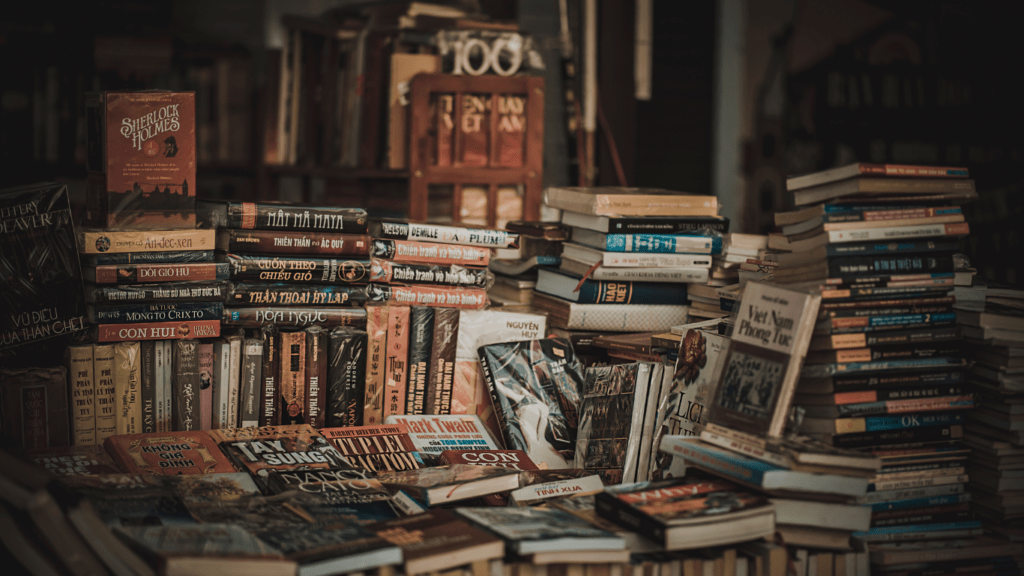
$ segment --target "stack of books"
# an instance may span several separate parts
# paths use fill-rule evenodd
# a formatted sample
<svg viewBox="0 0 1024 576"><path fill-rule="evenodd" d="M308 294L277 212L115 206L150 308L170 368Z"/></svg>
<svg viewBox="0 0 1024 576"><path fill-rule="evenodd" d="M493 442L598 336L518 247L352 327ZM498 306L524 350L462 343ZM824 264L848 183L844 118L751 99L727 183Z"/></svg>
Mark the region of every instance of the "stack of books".
<svg viewBox="0 0 1024 576"><path fill-rule="evenodd" d="M552 188L545 189L544 200L547 205L562 210L562 223L571 228L571 241L563 245L560 268L540 272L533 306L548 313L552 327L573 330L617 331L666 330L687 320L685 288L688 283L707 283L713 255L722 251L722 234L727 228L727 220L717 216L717 198L656 189L606 188Z"/></svg>
<svg viewBox="0 0 1024 576"><path fill-rule="evenodd" d="M199 201L198 206L199 226L215 230L218 259L230 266L230 274L233 282L224 319L225 327L258 328L271 324L284 329L302 329L312 325L332 326L365 324L365 314L362 310L369 273L370 238L367 234L367 220L365 210L358 208L316 207L250 203Z"/></svg>
<svg viewBox="0 0 1024 576"><path fill-rule="evenodd" d="M952 295L955 280L953 255L969 229L958 204L976 196L966 169L857 164L789 179L799 210L775 215L784 233L770 237L769 245L787 252L778 254L773 283L817 291L823 300L793 402L803 411L795 424L800 432L838 447L860 449L880 457L883 464L862 501L873 508L872 528L857 535L863 541L920 540L980 534L980 523L972 519L966 507L963 432L965 413L975 405L963 375L967 365L960 348Z"/></svg>
<svg viewBox="0 0 1024 576"><path fill-rule="evenodd" d="M767 248L768 235L731 233L724 237L722 254L715 256L709 283L714 286L726 286L734 284L742 284L751 279L763 279L766 262L774 262L771 255L775 252Z"/></svg>
<svg viewBox="0 0 1024 576"><path fill-rule="evenodd" d="M1023 538L1024 502L1024 304L1024 290L980 283L958 290L956 307L957 322L964 334L963 346L973 363L967 374L967 382L975 396L977 408L969 412L964 426L965 444L972 449L967 464L973 508L988 530L1018 541Z"/></svg>
<svg viewBox="0 0 1024 576"><path fill-rule="evenodd" d="M519 245L515 248L497 248L489 266L495 277L494 285L487 291L492 305L527 305L532 303L538 267L557 267L560 263L561 246L568 238L568 228L558 223L544 222L511 221L506 224L505 228L519 234Z"/></svg>

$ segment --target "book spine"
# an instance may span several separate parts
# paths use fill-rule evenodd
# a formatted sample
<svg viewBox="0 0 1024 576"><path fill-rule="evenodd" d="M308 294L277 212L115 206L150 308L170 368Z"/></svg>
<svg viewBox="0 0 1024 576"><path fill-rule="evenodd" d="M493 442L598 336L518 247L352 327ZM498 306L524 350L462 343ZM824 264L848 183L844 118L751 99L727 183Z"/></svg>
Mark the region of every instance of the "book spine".
<svg viewBox="0 0 1024 576"><path fill-rule="evenodd" d="M884 389L908 389L913 386L928 385L940 386L961 384L966 380L962 371L944 371L940 372L898 374L883 376L869 376L833 377L833 387L838 392L858 390L863 388Z"/></svg>
<svg viewBox="0 0 1024 576"><path fill-rule="evenodd" d="M92 304L123 304L135 302L157 303L178 302L215 301L223 302L227 295L227 283L223 282L192 284L187 283L181 284L123 285L115 286L87 286L85 290L86 302Z"/></svg>
<svg viewBox="0 0 1024 576"><path fill-rule="evenodd" d="M206 262L213 261L215 251L211 250L191 251L160 252L117 253L111 254L107 253L91 255L81 255L81 265L86 266L120 265L137 264L171 263Z"/></svg>
<svg viewBox="0 0 1024 576"><path fill-rule="evenodd" d="M116 421L116 434L134 434L141 433L141 382L139 360L140 346L139 342L120 342L114 346L115 358L115 366L114 375L117 412Z"/></svg>
<svg viewBox="0 0 1024 576"><path fill-rule="evenodd" d="M239 426L245 428L257 427L259 423L261 402L262 383L263 341L258 338L250 338L244 340L242 348L242 362L239 413Z"/></svg>
<svg viewBox="0 0 1024 576"><path fill-rule="evenodd" d="M428 374L429 381L427 385L425 414L449 414L451 409L451 397L454 380L460 313L456 308L440 308L435 311L431 347L430 364Z"/></svg>
<svg viewBox="0 0 1024 576"><path fill-rule="evenodd" d="M326 327L349 326L361 328L365 326L366 318L366 310L360 307L328 308L245 307L247 308L229 308L224 311L223 325L227 327L256 328L272 324L282 328L293 328L302 329L316 325Z"/></svg>
<svg viewBox="0 0 1024 576"><path fill-rule="evenodd" d="M170 341L164 340L155 341L157 373L156 390L156 432L170 432L171 408L171 346Z"/></svg>
<svg viewBox="0 0 1024 576"><path fill-rule="evenodd" d="M903 510L926 505L930 502L935 503L952 497L957 502L965 502L969 500L971 495L965 491L965 484L948 484L943 485L896 490L879 491L867 493L863 496L858 498L858 502L872 506L873 513L877 510Z"/></svg>
<svg viewBox="0 0 1024 576"><path fill-rule="evenodd" d="M180 321L176 322L145 323L137 324L103 324L94 326L94 339L98 342L112 342L175 339L185 339L215 337L219 336L221 323L217 321Z"/></svg>
<svg viewBox="0 0 1024 576"><path fill-rule="evenodd" d="M304 407L304 421L315 428L323 428L326 422L327 398L327 361L326 354L327 334L321 326L312 326L304 330L306 337L306 347Z"/></svg>
<svg viewBox="0 0 1024 576"><path fill-rule="evenodd" d="M335 306L362 305L366 299L366 288L362 286L343 286L313 285L234 283L229 289L228 302L233 305L252 306Z"/></svg>
<svg viewBox="0 0 1024 576"><path fill-rule="evenodd" d="M904 256L853 256L828 258L827 265L830 276L837 277L877 274L900 275L943 272L952 272L954 269L952 257L943 255L939 256L908 255Z"/></svg>
<svg viewBox="0 0 1024 576"><path fill-rule="evenodd" d="M595 510L598 516L612 521L625 527L657 543L665 544L665 529L662 525L624 503L618 502L615 496L607 492L600 492L595 495Z"/></svg>
<svg viewBox="0 0 1024 576"><path fill-rule="evenodd" d="M389 308L385 306L367 306L367 318L368 349L366 356L366 375L363 408L363 425L377 425L383 423L383 407L385 400L386 364L387 349L387 331L389 315Z"/></svg>
<svg viewBox="0 0 1024 576"><path fill-rule="evenodd" d="M896 510L876 512L872 512L871 517L872 526L879 525L925 523L929 521L919 522L912 521L915 518L919 518L923 516L934 518L939 515L966 513L970 513L970 503L965 502L953 504L926 506L910 509Z"/></svg>
<svg viewBox="0 0 1024 576"><path fill-rule="evenodd" d="M891 242L876 242L829 244L825 246L825 255L830 258L838 257L884 255L919 253L953 252L960 249L959 241L955 239L940 239L936 240L908 240L895 243Z"/></svg>
<svg viewBox="0 0 1024 576"><path fill-rule="evenodd" d="M335 284L346 285L366 282L370 275L370 262L366 260L344 260L323 258L279 257L243 255L228 253L226 257L232 280L267 282L278 282L300 284Z"/></svg>
<svg viewBox="0 0 1024 576"><path fill-rule="evenodd" d="M212 429L213 413L213 389L212 385L214 369L216 364L214 353L213 343L207 342L200 342L197 346L197 352L199 360L199 393L198 397L199 415L199 430L208 430Z"/></svg>
<svg viewBox="0 0 1024 576"><path fill-rule="evenodd" d="M483 379L483 384L491 399L491 403L497 422L499 430L503 436L504 446L509 449L519 449L528 450L528 446L520 446L510 431L507 410L510 411L508 401L499 392L496 386L492 372L494 368L490 364L488 355L479 354L480 373Z"/></svg>
<svg viewBox="0 0 1024 576"><path fill-rule="evenodd" d="M226 340L219 340L212 343L214 355L214 371L212 385L212 406L211 429L218 429L234 427L229 418L230 355L230 346Z"/></svg>
<svg viewBox="0 0 1024 576"><path fill-rule="evenodd" d="M969 234L970 230L967 222L889 227L865 229L830 231L825 232L828 242L833 243L856 242L888 239L913 238L936 236L957 236Z"/></svg>
<svg viewBox="0 0 1024 576"><path fill-rule="evenodd" d="M276 406L280 374L280 356L278 332L275 325L271 324L261 328L259 333L263 344L263 354L261 372L263 383L261 393L261 405L259 421L259 427L278 425L280 421Z"/></svg>
<svg viewBox="0 0 1024 576"><path fill-rule="evenodd" d="M951 410L960 410L974 407L973 395L966 395L938 397L936 398L917 398L902 400L877 401L868 403L848 404L836 406L839 417L850 417L871 414L903 414L913 412L921 412Z"/></svg>
<svg viewBox="0 0 1024 576"><path fill-rule="evenodd" d="M961 208L954 206L946 207L918 207L912 208L906 207L895 209L881 209L853 210L837 212L830 212L822 215L822 223L856 222L869 222L925 218L939 216L945 216L962 214Z"/></svg>
<svg viewBox="0 0 1024 576"><path fill-rule="evenodd" d="M577 303L584 304L679 304L687 301L687 287L685 283L624 282L586 280L580 288Z"/></svg>
<svg viewBox="0 0 1024 576"><path fill-rule="evenodd" d="M728 218L709 220L705 217L690 219L683 217L670 221L654 220L642 217L608 217L607 233L638 234L663 234L694 233L702 231L716 231L724 234L728 232L729 224Z"/></svg>
<svg viewBox="0 0 1024 576"><path fill-rule="evenodd" d="M613 252L673 254L677 253L700 254L717 254L722 252L722 237L715 237L675 235L639 234L606 234L604 246L600 249Z"/></svg>
<svg viewBox="0 0 1024 576"><path fill-rule="evenodd" d="M878 527L865 532L855 532L851 535L865 542L897 540L917 540L924 539L928 540L942 538L944 532L959 531L980 531L982 527L981 521L975 520L960 522L932 524L919 524L899 526Z"/></svg>
<svg viewBox="0 0 1024 576"><path fill-rule="evenodd" d="M218 249L234 253L324 255L347 256L357 256L364 257L368 254L371 243L370 237L365 235L312 232L294 232L271 230L252 231L223 229L217 231L217 245Z"/></svg>
<svg viewBox="0 0 1024 576"><path fill-rule="evenodd" d="M215 245L215 230L195 229L183 229L179 230L133 230L101 231L81 230L77 231L78 251L82 254L101 254L155 252L169 252L213 250Z"/></svg>
<svg viewBox="0 0 1024 576"><path fill-rule="evenodd" d="M193 340L178 340L173 343L174 356L173 365L173 431L191 431L200 429L199 396L200 382L198 348L198 343Z"/></svg>
<svg viewBox="0 0 1024 576"><path fill-rule="evenodd" d="M519 244L519 234L502 230L492 230L430 224L394 222L383 221L381 227L380 232L374 236L384 239L421 241L468 246L479 246L489 248L517 248Z"/></svg>
<svg viewBox="0 0 1024 576"><path fill-rule="evenodd" d="M428 369L430 364L434 319L434 308L422 306L414 306L410 308L407 390L405 402L405 415L417 415L425 413L425 402L429 378Z"/></svg>
<svg viewBox="0 0 1024 576"><path fill-rule="evenodd" d="M962 438L963 430L960 424L941 426L928 426L917 428L912 428L889 430L874 432L846 433L832 437L833 445L844 448L858 448L871 446L914 445L929 442L948 442Z"/></svg>
<svg viewBox="0 0 1024 576"><path fill-rule="evenodd" d="M281 332L280 337L281 371L277 410L280 415L280 425L304 424L305 390L306 336L304 332Z"/></svg>
<svg viewBox="0 0 1024 576"><path fill-rule="evenodd" d="M409 331L410 308L405 306L393 306L388 308L387 349L385 361L385 373L386 377L385 398L383 405L383 418L394 415L404 415L407 387Z"/></svg>
<svg viewBox="0 0 1024 576"><path fill-rule="evenodd" d="M913 497L895 500L879 501L868 503L872 510L872 518L885 518L884 513L888 512L901 513L912 510L969 503L969 494L956 493L942 495Z"/></svg>
<svg viewBox="0 0 1024 576"><path fill-rule="evenodd" d="M968 474L961 474L957 475L952 475L929 477L901 479L868 483L868 492L872 492L890 490L898 490L952 484L966 483L968 480Z"/></svg>
<svg viewBox="0 0 1024 576"><path fill-rule="evenodd" d="M960 329L954 325L949 327L940 327L872 333L871 332L861 333L839 334L829 335L828 340L832 348L838 349L853 348L861 348L902 344L914 344L926 342L942 342L960 340Z"/></svg>
<svg viewBox="0 0 1024 576"><path fill-rule="evenodd" d="M351 427L363 425L364 417L363 411L365 394L367 357L367 333L348 329L336 329L331 331L328 338L327 361L327 404L326 427Z"/></svg>
<svg viewBox="0 0 1024 576"><path fill-rule="evenodd" d="M493 276L486 268L466 268L459 265L444 266L421 264L402 263L374 258L371 261L372 270L369 276L369 281L387 284L394 283L418 283L487 288L493 283Z"/></svg>
<svg viewBox="0 0 1024 576"><path fill-rule="evenodd" d="M239 427L241 388L242 348L245 337L240 333L230 335L227 339L229 359L229 365L227 393L228 399L227 421L229 422L229 427Z"/></svg>
<svg viewBox="0 0 1024 576"><path fill-rule="evenodd" d="M645 269L604 267L596 268L589 277L591 280L606 281L663 282L690 283L706 283L710 277L709 269L703 268L694 268L688 269L684 268L660 270L656 268Z"/></svg>
<svg viewBox="0 0 1024 576"><path fill-rule="evenodd" d="M554 326L574 330L617 331L666 330L672 326L686 323L688 311L687 306L657 305L616 305L600 311L601 313L595 314L596 310L589 310L573 303L570 307L569 316L564 326Z"/></svg>
<svg viewBox="0 0 1024 576"><path fill-rule="evenodd" d="M66 360L68 367L68 378L70 386L70 405L72 416L72 446L89 446L96 445L96 410L95 399L96 385L94 369L93 347L89 344L79 346L69 346L66 351Z"/></svg>
<svg viewBox="0 0 1024 576"><path fill-rule="evenodd" d="M359 208L311 207L291 207L286 205L230 202L227 206L227 228L250 230L273 230L330 232L348 234L365 234L367 230L367 216L365 210Z"/></svg>
<svg viewBox="0 0 1024 576"><path fill-rule="evenodd" d="M155 353L157 341L145 341L140 344L141 386L140 396L141 400L141 433L152 433L156 432L155 396L156 390L157 371Z"/></svg>
<svg viewBox="0 0 1024 576"><path fill-rule="evenodd" d="M655 253L641 254L637 252L603 252L602 266L609 267L645 267L668 268L710 268L712 261L711 256L684 254L659 254Z"/></svg>
<svg viewBox="0 0 1024 576"><path fill-rule="evenodd" d="M966 361L960 357L946 357L899 359L870 362L859 362L828 364L811 364L805 365L802 376L812 378L843 374L870 372L901 371L926 369L949 368L962 367L966 366Z"/></svg>
<svg viewBox="0 0 1024 576"><path fill-rule="evenodd" d="M661 441L660 450L673 456L679 457L696 466L708 469L723 476L758 486L762 484L765 471L778 469L765 462L762 466L752 465L752 461L731 457L723 451L715 449L709 449L694 442L682 440L675 436L664 436Z"/></svg>
<svg viewBox="0 0 1024 576"><path fill-rule="evenodd" d="M380 239L376 239L371 243L369 255L374 258L380 258L398 262L424 263L429 264L450 265L487 266L490 259L490 249L482 247L453 245L430 242L423 242Z"/></svg>
<svg viewBox="0 0 1024 576"><path fill-rule="evenodd" d="M455 287L443 287L424 285L404 286L380 284L370 284L366 289L367 299L372 302L385 304L406 305L468 309L483 309L488 305L487 291L483 289Z"/></svg>
<svg viewBox="0 0 1024 576"><path fill-rule="evenodd" d="M915 414L895 416L881 416L835 419L835 434L841 434L868 432L877 432L912 428L961 424L964 418L961 414L954 413L950 414L924 415Z"/></svg>
<svg viewBox="0 0 1024 576"><path fill-rule="evenodd" d="M93 272L88 267L82 272L87 280L92 280L98 284L128 284L141 283L224 280L229 278L229 266L224 263L199 262L199 263L153 264L139 264L96 266Z"/></svg>

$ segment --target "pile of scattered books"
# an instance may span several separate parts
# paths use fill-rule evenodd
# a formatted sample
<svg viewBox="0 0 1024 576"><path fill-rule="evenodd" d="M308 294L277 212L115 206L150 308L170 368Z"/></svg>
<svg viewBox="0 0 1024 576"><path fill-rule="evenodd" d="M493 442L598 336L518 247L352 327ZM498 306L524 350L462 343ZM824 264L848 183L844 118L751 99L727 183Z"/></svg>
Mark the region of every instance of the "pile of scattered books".
<svg viewBox="0 0 1024 576"><path fill-rule="evenodd" d="M532 303L538 274L538 267L554 267L560 265L562 245L568 238L568 229L558 223L542 222L509 221L504 228L519 234L519 245L515 248L500 248L495 250L495 254L488 267L495 275L494 285L487 291L492 305L520 305Z"/></svg>

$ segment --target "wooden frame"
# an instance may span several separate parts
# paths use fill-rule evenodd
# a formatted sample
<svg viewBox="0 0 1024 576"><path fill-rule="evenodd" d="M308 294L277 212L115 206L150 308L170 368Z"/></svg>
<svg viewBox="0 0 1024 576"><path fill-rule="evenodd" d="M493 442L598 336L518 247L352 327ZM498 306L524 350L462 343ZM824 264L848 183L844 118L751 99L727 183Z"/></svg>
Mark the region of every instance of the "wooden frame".
<svg viewBox="0 0 1024 576"><path fill-rule="evenodd" d="M538 220L541 199L543 167L544 83L542 77L526 76L507 77L495 76L471 76L440 74L419 74L412 78L409 135L409 216L411 220L426 221L428 214L428 194L430 185L452 185L453 189L452 221L460 221L462 190L464 185L484 186L488 189L487 224L492 227L496 225L498 187L509 185L523 185L523 220ZM431 94L454 94L453 126L461 126L462 108L459 104L464 94L490 94L492 104L497 102L499 95L520 95L524 97L525 127L523 137L523 163L518 167L499 166L498 149L499 106L492 105L489 112L488 166L466 166L460 162L464 145L461 129L452 129L454 155L450 166L440 166L433 162L433 152L429 146L437 139L430 137L433 126L430 107Z"/></svg>

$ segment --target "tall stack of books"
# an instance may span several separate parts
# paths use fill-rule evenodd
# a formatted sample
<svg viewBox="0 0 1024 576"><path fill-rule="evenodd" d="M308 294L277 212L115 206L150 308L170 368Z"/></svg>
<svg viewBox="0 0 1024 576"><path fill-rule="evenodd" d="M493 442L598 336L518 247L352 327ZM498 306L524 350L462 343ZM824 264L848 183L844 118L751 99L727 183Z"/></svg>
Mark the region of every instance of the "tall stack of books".
<svg viewBox="0 0 1024 576"><path fill-rule="evenodd" d="M489 263L489 268L494 274L496 283L487 291L492 305L515 305L532 303L539 267L557 267L561 261L562 244L568 239L568 228L558 223L542 222L510 221L505 228L519 234L519 246L515 248L500 248L495 250L494 259Z"/></svg>
<svg viewBox="0 0 1024 576"><path fill-rule="evenodd" d="M1024 536L1024 409L1024 290L975 282L974 286L957 289L956 320L963 332L964 340L962 344L973 364L967 373L967 382L978 406L967 414L964 442L972 450L967 462L973 510L989 531L1020 541Z"/></svg>
<svg viewBox="0 0 1024 576"><path fill-rule="evenodd" d="M717 198L656 189L606 188L552 188L545 189L544 200L547 205L562 210L562 223L571 228L571 242L564 244L559 269L539 272L534 307L549 313L549 323L554 327L571 330L617 331L668 330L671 326L685 323L687 318L686 284L708 282L712 256L722 251L721 234L727 230L728 220L717 216Z"/></svg>
<svg viewBox="0 0 1024 576"><path fill-rule="evenodd" d="M966 504L963 432L966 411L975 405L965 382L966 363L960 348L952 295L955 278L953 255L969 229L958 204L977 196L964 168L856 164L787 180L799 210L775 215L783 234L770 236L769 246L781 250L772 283L817 291L823 298L794 401L804 416L795 423L800 432L836 446L871 452L884 463L862 501L872 507L872 529L857 533L859 538L868 542L919 540L975 535L981 531L979 522L971 518Z"/></svg>

